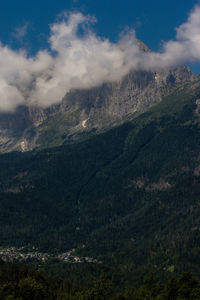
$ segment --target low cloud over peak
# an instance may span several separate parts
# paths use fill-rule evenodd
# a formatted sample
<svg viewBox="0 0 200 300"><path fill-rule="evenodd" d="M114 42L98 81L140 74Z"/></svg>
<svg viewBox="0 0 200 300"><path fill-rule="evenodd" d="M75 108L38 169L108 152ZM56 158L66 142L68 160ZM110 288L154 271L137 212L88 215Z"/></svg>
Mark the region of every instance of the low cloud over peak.
<svg viewBox="0 0 200 300"><path fill-rule="evenodd" d="M39 51L36 56L31 58L27 56L25 51L13 51L7 46L0 45L0 111L12 111L19 105L29 103L45 107L57 103L62 100L66 93L72 89L82 89L94 87L108 81L112 82L120 79L131 70L157 70L168 67L173 67L191 61L196 61L200 60L200 6L195 6L186 22L176 29L177 34L175 40L164 43L162 52L153 52L143 51L139 45L133 30L119 40L118 43L112 43L107 39L103 39L95 35L89 24L94 23L94 18L89 16L85 16L81 13L69 13L63 21L51 24L51 34L49 38L49 43L51 51L43 50Z"/></svg>

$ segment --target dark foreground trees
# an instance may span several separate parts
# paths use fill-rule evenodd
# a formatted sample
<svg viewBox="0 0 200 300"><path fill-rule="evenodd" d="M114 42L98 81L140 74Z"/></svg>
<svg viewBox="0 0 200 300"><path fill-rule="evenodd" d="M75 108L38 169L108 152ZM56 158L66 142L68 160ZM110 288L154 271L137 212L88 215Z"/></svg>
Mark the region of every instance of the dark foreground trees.
<svg viewBox="0 0 200 300"><path fill-rule="evenodd" d="M67 281L51 278L44 273L39 271L35 271L25 266L7 263L0 261L0 299L3 300L200 300L200 281L188 273L184 273L176 277L170 278L166 283L159 283L153 273L149 273L144 279L143 284L139 287L134 287L120 290L116 283L109 279L103 274L88 287L75 285Z"/></svg>

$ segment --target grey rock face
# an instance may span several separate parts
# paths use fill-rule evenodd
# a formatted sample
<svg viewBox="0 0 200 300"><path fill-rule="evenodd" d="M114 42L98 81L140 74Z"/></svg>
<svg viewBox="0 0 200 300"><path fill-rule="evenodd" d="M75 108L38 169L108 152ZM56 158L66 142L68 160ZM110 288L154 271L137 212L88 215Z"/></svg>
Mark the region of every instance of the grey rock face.
<svg viewBox="0 0 200 300"><path fill-rule="evenodd" d="M60 107L60 111L65 111L68 109L80 109L85 112L84 116L87 120L87 125L93 127L101 127L105 123L105 119L111 122L116 119L118 120L122 120L135 113L141 113L146 111L153 105L160 102L163 96L163 93L167 94L176 83L184 82L189 80L193 80L195 76L193 74L187 67L183 66L172 70L164 70L160 72L155 72L137 71L131 72L120 81L113 83L105 83L101 86L89 90L73 91L66 95ZM166 90L163 92L163 87Z"/></svg>
<svg viewBox="0 0 200 300"><path fill-rule="evenodd" d="M87 132L94 129L98 131L121 123L129 117L146 111L153 105L161 101L164 92L166 95L176 83L184 82L195 79L193 74L187 67L183 66L170 70L165 70L158 72L135 71L131 72L118 82L112 83L105 83L98 87L87 90L74 90L67 94L59 105L55 105L47 109L43 109L38 107L18 107L15 113L0 113L0 152L12 151L13 150L25 151L30 150L36 147L44 147L59 145L65 143L70 139L73 140L73 137L80 133Z"/></svg>

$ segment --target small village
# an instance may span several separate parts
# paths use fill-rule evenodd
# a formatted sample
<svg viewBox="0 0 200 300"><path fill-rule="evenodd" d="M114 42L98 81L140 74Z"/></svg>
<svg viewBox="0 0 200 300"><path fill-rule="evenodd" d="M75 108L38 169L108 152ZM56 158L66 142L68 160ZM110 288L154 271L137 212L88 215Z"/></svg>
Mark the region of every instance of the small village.
<svg viewBox="0 0 200 300"><path fill-rule="evenodd" d="M33 250L28 252L23 248L25 247L18 248L14 247L11 247L7 248L1 248L0 251L0 259L4 260L2 261L15 262L27 262L38 261L43 262L47 261L50 257L50 255L46 253L42 253L37 251L34 247L30 250Z"/></svg>
<svg viewBox="0 0 200 300"><path fill-rule="evenodd" d="M65 262L77 263L81 263L85 262L90 263L97 263L99 262L95 259L90 257L79 257L75 255L72 254L75 252L75 249L73 249L65 253L63 253L57 256L58 259Z"/></svg>
<svg viewBox="0 0 200 300"><path fill-rule="evenodd" d="M60 261L71 263L97 263L99 262L95 259L90 257L80 257L74 254L75 250L76 249L73 249L64 253L57 255L53 255L48 253L44 253L40 252L34 247L27 249L24 247L19 248L13 247L10 247L6 248L0 248L0 259L7 262L19 262L23 263L34 262L39 262L43 263L51 259L57 259Z"/></svg>

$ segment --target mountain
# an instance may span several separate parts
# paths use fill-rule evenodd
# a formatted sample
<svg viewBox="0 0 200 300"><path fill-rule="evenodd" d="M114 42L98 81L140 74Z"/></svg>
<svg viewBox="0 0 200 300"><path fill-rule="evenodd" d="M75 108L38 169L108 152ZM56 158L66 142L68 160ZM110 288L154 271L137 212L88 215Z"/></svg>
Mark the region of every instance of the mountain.
<svg viewBox="0 0 200 300"><path fill-rule="evenodd" d="M170 273L189 270L200 277L199 268L200 223L199 219L200 179L200 80L198 76L187 81L181 80L175 84L169 85L164 88L165 95L159 103L148 109L140 104L140 112L122 124L97 134L89 136L78 143L67 143L57 147L40 150L7 153L0 156L0 237L2 246L17 246L32 245L41 251L66 253L73 250L78 257L89 257L96 261L97 267L104 266L117 270L125 285L136 281L152 267L163 276ZM70 93L59 107L63 114L65 101L69 99ZM80 104L78 98L73 104L74 111ZM38 128L43 128L47 118ZM74 91L73 98L80 92ZM92 107L87 113L92 112ZM85 114L81 120L85 119Z"/></svg>
<svg viewBox="0 0 200 300"><path fill-rule="evenodd" d="M134 282L140 282L141 277L150 269L156 270L160 277L167 277L171 273L191 270L195 275L200 276L199 267L200 223L199 219L200 177L200 77L193 74L186 66L156 72L146 71L132 71L119 81L113 83L105 82L100 86L86 90L72 90L66 94L61 103L47 108L27 105L18 107L14 113L0 113L0 238L1 242L0 257L26 259L32 257L40 257L40 261L36 265L49 271L65 273L69 270L72 279L86 272L86 280L102 270L114 275L121 286L130 286ZM33 249L26 256L20 249ZM139 42L143 51L150 51L145 45ZM82 262L77 267L75 262ZM64 267L60 261L65 261Z"/></svg>
<svg viewBox="0 0 200 300"><path fill-rule="evenodd" d="M87 90L74 90L67 93L61 103L50 107L46 109L39 107L25 106L21 106L13 113L0 113L0 152L6 152L15 150L22 151L52 147L83 140L94 134L100 133L124 122L129 119L134 117L141 113L146 111L152 106L160 102L164 95L171 93L176 84L182 82L193 81L195 77L187 67L183 66L170 70L169 69L158 72L137 71L131 72L118 82L112 83L105 83L98 87ZM145 45L141 44L144 51L148 51Z"/></svg>

